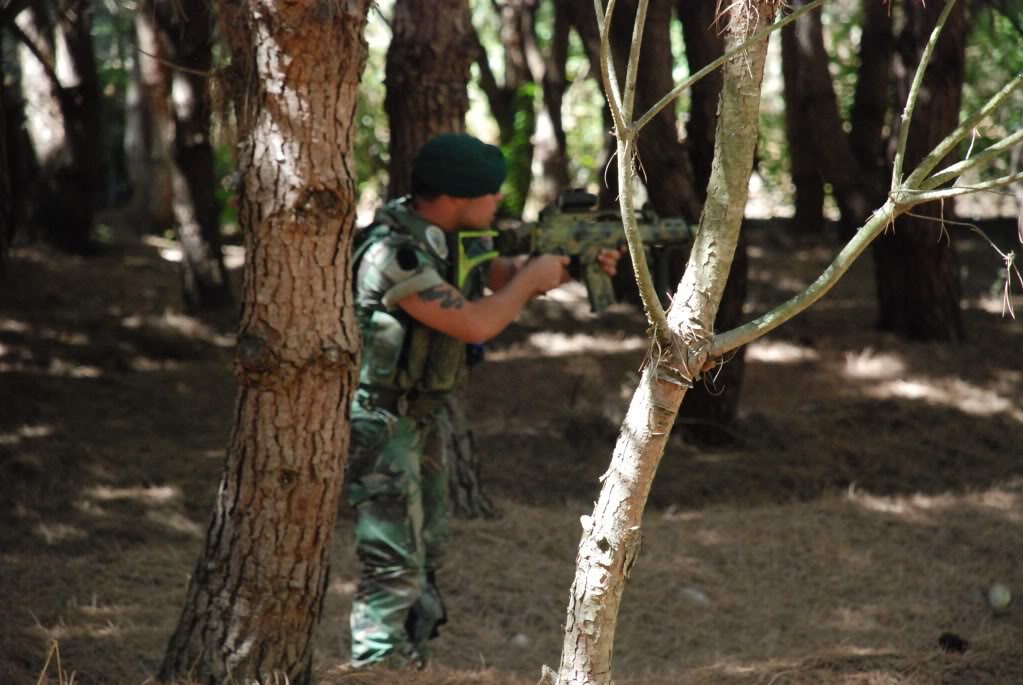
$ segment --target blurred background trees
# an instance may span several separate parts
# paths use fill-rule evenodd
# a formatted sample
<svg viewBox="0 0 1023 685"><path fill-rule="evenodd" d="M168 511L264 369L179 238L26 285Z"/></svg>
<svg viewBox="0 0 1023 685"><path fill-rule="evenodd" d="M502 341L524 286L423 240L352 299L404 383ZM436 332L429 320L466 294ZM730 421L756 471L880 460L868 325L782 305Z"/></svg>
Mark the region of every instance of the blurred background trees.
<svg viewBox="0 0 1023 685"><path fill-rule="evenodd" d="M230 109L211 115L232 87L228 59L217 34L208 0L4 0L2 5L3 89L0 247L37 240L81 254L98 249L115 234L156 236L175 241L181 254L183 302L196 311L221 308L231 300L220 243L238 241L233 203L235 150ZM616 194L608 173L610 126L594 66L598 48L592 4L584 0L446 0L442 3L380 0L369 15L369 59L358 94L355 159L363 223L380 200L407 192L409 160L423 140L441 130L466 130L501 145L511 162L504 214L529 219L567 187L585 187L609 204ZM914 0L886 4L872 0L838 0L794 23L771 48L749 217L792 218L777 225L779 239L835 242L855 229L884 195L905 87L937 11ZM1012 213L1011 198L988 196L986 205L926 207L899 222L874 248L879 327L913 339L956 341L966 335L959 311L958 261L938 216ZM942 37L910 139L910 161L957 121L960 108L972 105L1023 66L1019 3L977 1L959 7ZM709 173L719 82L711 76L662 112L639 139L646 199L658 214L698 221ZM647 107L679 80L721 54L714 1L652 0L638 100ZM716 440L737 412L743 360L737 356L704 393L692 393L682 413L687 430L697 439ZM742 317L746 252L741 246L718 326L732 326ZM652 254L655 271L665 294L678 282L685 254ZM636 1L622 0L611 47L620 62ZM998 125L1009 131L1020 127L1023 106L1004 108ZM617 286L625 300L635 292L627 269Z"/></svg>

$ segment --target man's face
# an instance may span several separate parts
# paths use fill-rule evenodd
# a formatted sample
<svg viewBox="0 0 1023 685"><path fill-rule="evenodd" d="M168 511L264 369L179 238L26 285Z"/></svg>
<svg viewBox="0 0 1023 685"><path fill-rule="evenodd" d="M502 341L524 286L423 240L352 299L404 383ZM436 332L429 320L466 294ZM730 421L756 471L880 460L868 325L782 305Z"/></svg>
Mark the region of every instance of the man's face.
<svg viewBox="0 0 1023 685"><path fill-rule="evenodd" d="M503 198L503 194L499 192L472 198L461 198L462 202L458 216L459 227L465 229L481 230L489 228L493 224L499 204Z"/></svg>

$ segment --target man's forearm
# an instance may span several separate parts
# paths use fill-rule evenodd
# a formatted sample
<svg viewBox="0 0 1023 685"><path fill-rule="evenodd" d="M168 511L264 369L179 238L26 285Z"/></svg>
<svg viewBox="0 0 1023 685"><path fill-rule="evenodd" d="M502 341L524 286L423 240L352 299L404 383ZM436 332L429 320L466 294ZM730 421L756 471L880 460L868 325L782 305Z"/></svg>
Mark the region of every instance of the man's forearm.
<svg viewBox="0 0 1023 685"><path fill-rule="evenodd" d="M515 276L521 269L528 259L528 255L520 255L512 257L498 257L491 263L487 287L494 292L498 292L510 283Z"/></svg>

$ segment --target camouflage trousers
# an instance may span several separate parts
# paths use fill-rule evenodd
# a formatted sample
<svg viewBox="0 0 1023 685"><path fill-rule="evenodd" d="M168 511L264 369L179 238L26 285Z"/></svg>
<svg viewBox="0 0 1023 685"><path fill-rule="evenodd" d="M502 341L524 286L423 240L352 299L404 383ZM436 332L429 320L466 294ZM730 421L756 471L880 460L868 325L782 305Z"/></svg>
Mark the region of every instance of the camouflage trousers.
<svg viewBox="0 0 1023 685"><path fill-rule="evenodd" d="M426 642L437 635L437 627L446 621L446 612L435 582L435 573L441 563L448 537L448 479L444 440L439 439L446 414L432 408L411 411L403 417L358 400L353 404L348 472L348 498L356 513L355 542L361 570L351 616L352 664L358 666L379 663L397 666L422 665L428 657Z"/></svg>

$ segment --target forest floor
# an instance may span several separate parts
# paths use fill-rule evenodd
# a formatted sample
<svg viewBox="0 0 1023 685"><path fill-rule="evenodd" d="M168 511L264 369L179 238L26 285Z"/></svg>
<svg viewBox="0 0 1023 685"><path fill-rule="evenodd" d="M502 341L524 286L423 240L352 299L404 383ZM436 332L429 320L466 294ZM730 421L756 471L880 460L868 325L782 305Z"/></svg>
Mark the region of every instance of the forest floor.
<svg viewBox="0 0 1023 685"><path fill-rule="evenodd" d="M1001 315L998 256L974 233L956 234L963 265L968 342L957 345L911 343L874 331L873 267L868 254L818 306L748 349L740 417L730 445L705 450L672 437L645 513L643 551L627 585L616 640L617 683L761 685L1023 684L1023 603L994 612L984 594L997 580L1023 596L1023 323ZM161 241L119 240L89 259L64 256L34 246L16 249L0 306L0 683L59 682L50 642L58 644L61 667L79 683L140 684L155 672L183 602L186 585L204 535L233 415L232 324L206 324L182 313L176 267ZM645 351L642 316L624 304L601 318L588 314L580 287L537 301L472 373L471 410L486 486L504 515L494 520L455 521L448 563L439 579L450 614L427 672L347 674L348 613L357 571L351 547L351 515L342 504L315 666L319 683L533 685L543 664L556 666L582 515L590 513ZM811 281L836 251L834 243L802 244L784 240L778 224L760 223L750 229L750 315L766 311ZM1015 225L991 229L1003 252L1015 241ZM947 632L963 638L965 651L944 651L938 639Z"/></svg>

